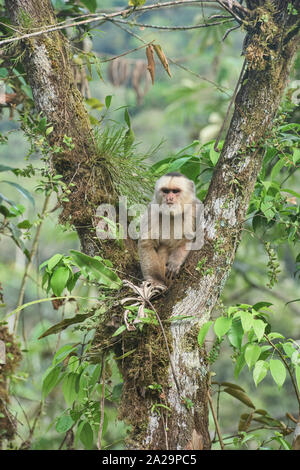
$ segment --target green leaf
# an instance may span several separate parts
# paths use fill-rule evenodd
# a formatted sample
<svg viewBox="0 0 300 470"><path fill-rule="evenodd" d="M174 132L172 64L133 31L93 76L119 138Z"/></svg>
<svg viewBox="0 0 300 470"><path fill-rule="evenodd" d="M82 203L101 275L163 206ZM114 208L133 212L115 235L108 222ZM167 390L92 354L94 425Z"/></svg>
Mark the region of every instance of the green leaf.
<svg viewBox="0 0 300 470"><path fill-rule="evenodd" d="M214 166L215 166L219 158L220 154L221 153L216 152L214 149L214 144L212 144L210 148L209 155L211 161Z"/></svg>
<svg viewBox="0 0 300 470"><path fill-rule="evenodd" d="M285 342L287 343L283 343L282 346L286 355L290 358L291 358L295 351L295 349L291 342ZM270 335L267 336L270 338Z"/></svg>
<svg viewBox="0 0 300 470"><path fill-rule="evenodd" d="M214 325L214 330L219 340L228 332L232 324L232 319L221 316L222 317L217 318Z"/></svg>
<svg viewBox="0 0 300 470"><path fill-rule="evenodd" d="M271 172L271 180L274 180L280 171L285 165L285 160L281 159L283 160L279 160L274 166Z"/></svg>
<svg viewBox="0 0 300 470"><path fill-rule="evenodd" d="M62 388L64 398L68 406L72 406L72 405L75 400L77 396L76 388L76 384L80 377L80 375L76 373L72 372L71 372L64 378Z"/></svg>
<svg viewBox="0 0 300 470"><path fill-rule="evenodd" d="M99 380L100 375L101 371L101 364L97 364L93 366L94 368L93 373L92 371L91 377L89 383L90 388L92 389L96 384Z"/></svg>
<svg viewBox="0 0 300 470"><path fill-rule="evenodd" d="M58 350L54 356L53 360L53 364L55 364L55 365L63 361L72 351L76 350L78 346L76 345L72 345L66 344L68 345L65 345Z"/></svg>
<svg viewBox="0 0 300 470"><path fill-rule="evenodd" d="M253 378L256 386L263 380L267 373L269 366L269 365L266 361L260 360L256 362L253 372Z"/></svg>
<svg viewBox="0 0 300 470"><path fill-rule="evenodd" d="M26 219L22 221L23 222L18 223L17 227L21 229L28 229L32 227L32 224L29 222L30 221Z"/></svg>
<svg viewBox="0 0 300 470"><path fill-rule="evenodd" d="M252 221L252 225L254 232L262 232L264 229L266 225L266 221L265 217L260 213L262 212L258 212L253 218Z"/></svg>
<svg viewBox="0 0 300 470"><path fill-rule="evenodd" d="M95 13L97 6L97 0L81 0L81 1L89 10L90 11L93 13Z"/></svg>
<svg viewBox="0 0 300 470"><path fill-rule="evenodd" d="M227 336L229 341L231 345L238 349L241 349L244 332L241 322L240 318L235 318L232 323L231 327L228 332Z"/></svg>
<svg viewBox="0 0 300 470"><path fill-rule="evenodd" d="M43 263L40 267L40 268L45 264L47 264L47 266L50 271L52 271L54 267L58 264L63 257L63 255L62 255L58 253L58 254L53 255L48 261Z"/></svg>
<svg viewBox="0 0 300 470"><path fill-rule="evenodd" d="M184 156L177 158L172 162L168 168L168 172L177 171L182 167L190 160L194 157L192 156Z"/></svg>
<svg viewBox="0 0 300 470"><path fill-rule="evenodd" d="M112 95L107 95L105 98L105 105L108 110L111 104L112 99Z"/></svg>
<svg viewBox="0 0 300 470"><path fill-rule="evenodd" d="M136 351L136 348L133 349L128 351L120 356L116 357L115 356L115 360L120 360L125 358L132 354Z"/></svg>
<svg viewBox="0 0 300 470"><path fill-rule="evenodd" d="M70 272L70 276L66 286L69 292L71 293L75 286L81 274L81 272L79 271L75 273L74 274Z"/></svg>
<svg viewBox="0 0 300 470"><path fill-rule="evenodd" d="M62 414L58 419L55 427L56 431L60 433L64 433L66 432L73 426L74 422L70 415L68 414Z"/></svg>
<svg viewBox="0 0 300 470"><path fill-rule="evenodd" d="M127 108L125 108L124 115L124 119L129 129L131 128L131 125L130 116Z"/></svg>
<svg viewBox="0 0 300 470"><path fill-rule="evenodd" d="M82 426L80 434L80 439L85 448L90 449L92 448L93 444L93 431L89 423L88 422L84 422L84 423Z"/></svg>
<svg viewBox="0 0 300 470"><path fill-rule="evenodd" d="M258 340L259 341L261 340L264 334L266 326L267 326L265 322L262 320L258 319L254 319L253 322L253 329Z"/></svg>
<svg viewBox="0 0 300 470"><path fill-rule="evenodd" d="M56 296L60 296L66 285L69 278L70 272L68 268L64 266L59 266L55 271L51 277L50 281L50 285L53 291Z"/></svg>
<svg viewBox="0 0 300 470"><path fill-rule="evenodd" d="M123 381L122 383L116 384L113 388L111 397L112 401L117 401L121 398L123 389Z"/></svg>
<svg viewBox="0 0 300 470"><path fill-rule="evenodd" d="M270 359L270 371L273 378L279 388L281 388L286 378L286 369L283 363L278 359Z"/></svg>
<svg viewBox="0 0 300 470"><path fill-rule="evenodd" d="M21 194L35 207L35 201L30 192L17 183L8 181L1 181L1 183L5 183L10 185L12 186Z"/></svg>
<svg viewBox="0 0 300 470"><path fill-rule="evenodd" d="M122 332L126 330L126 326L125 325L121 325L114 333L112 336L113 337L117 336L122 333Z"/></svg>
<svg viewBox="0 0 300 470"><path fill-rule="evenodd" d="M102 262L99 259L93 258L78 251L74 250L70 250L73 259L82 270L82 274L87 277L91 274L96 281L112 289L118 289L122 286L122 282L118 276Z"/></svg>
<svg viewBox="0 0 300 470"><path fill-rule="evenodd" d="M238 357L236 361L236 367L235 365L234 375L236 379L237 379L240 373L246 364L244 354L243 348L241 353Z"/></svg>
<svg viewBox="0 0 300 470"><path fill-rule="evenodd" d="M61 370L59 365L54 367L52 367L46 375L43 380L42 387L42 399L44 399L48 395L58 382Z"/></svg>
<svg viewBox="0 0 300 470"><path fill-rule="evenodd" d="M295 164L296 164L300 158L300 150L299 148L295 148L293 152L293 157L292 157L294 165Z"/></svg>
<svg viewBox="0 0 300 470"><path fill-rule="evenodd" d="M55 334L65 329L69 326L75 324L81 323L94 314L94 312L89 312L91 313L82 314L78 314L73 317L69 318L67 318L47 329L38 339L39 339L43 338L52 334Z"/></svg>
<svg viewBox="0 0 300 470"><path fill-rule="evenodd" d="M245 351L245 360L250 370L258 360L261 353L261 348L256 344L248 344Z"/></svg>
<svg viewBox="0 0 300 470"><path fill-rule="evenodd" d="M281 334L276 332L272 332L268 334L268 338L271 340L281 338L279 339L284 339L284 336Z"/></svg>
<svg viewBox="0 0 300 470"><path fill-rule="evenodd" d="M40 299L23 304L12 311L6 316L9 317L10 317L16 313L32 305L34 305L43 302L50 302L54 299L52 298L43 298L45 299ZM59 297L55 298L58 300L63 299L78 299L87 300L88 298L89 297L71 296L61 296L63 297Z"/></svg>
<svg viewBox="0 0 300 470"><path fill-rule="evenodd" d="M202 325L199 331L197 339L200 347L203 345L205 338L210 328L213 323L213 321L209 321Z"/></svg>
<svg viewBox="0 0 300 470"><path fill-rule="evenodd" d="M280 190L282 191L280 192L285 192L290 194L298 198L300 198L300 193L299 193L295 191L290 189L285 188Z"/></svg>
<svg viewBox="0 0 300 470"><path fill-rule="evenodd" d="M250 312L246 311L242 311L240 315L242 325L244 332L248 332L251 328L253 324L253 316Z"/></svg>
<svg viewBox="0 0 300 470"><path fill-rule="evenodd" d="M103 107L103 103L99 100L96 98L89 98L87 99L86 100L87 104L93 109L100 111Z"/></svg>
<svg viewBox="0 0 300 470"><path fill-rule="evenodd" d="M268 307L272 306L273 304L269 302L259 302L255 304L254 303L253 308L254 310L258 311L265 307L267 308Z"/></svg>
<svg viewBox="0 0 300 470"><path fill-rule="evenodd" d="M265 216L267 218L268 222L274 217L275 213L273 209L274 201L269 200L265 200L261 203L261 207L260 205L261 210Z"/></svg>
<svg viewBox="0 0 300 470"><path fill-rule="evenodd" d="M0 78L4 78L7 77L8 73L8 70L6 68L2 68L1 66L0 71Z"/></svg>
<svg viewBox="0 0 300 470"><path fill-rule="evenodd" d="M128 3L128 5L136 7L144 5L144 4L146 0L129 0Z"/></svg>

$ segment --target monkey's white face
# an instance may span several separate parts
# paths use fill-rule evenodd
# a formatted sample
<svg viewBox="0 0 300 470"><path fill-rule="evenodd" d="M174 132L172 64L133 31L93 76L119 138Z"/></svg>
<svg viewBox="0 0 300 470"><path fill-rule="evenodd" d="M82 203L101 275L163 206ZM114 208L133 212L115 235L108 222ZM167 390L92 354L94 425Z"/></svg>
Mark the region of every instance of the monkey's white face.
<svg viewBox="0 0 300 470"><path fill-rule="evenodd" d="M175 177L165 176L159 179L156 189L155 198L157 203L159 203L161 212L167 213L173 215L177 215L183 212L184 205L192 202L194 198L194 188L190 188L190 181L183 177Z"/></svg>

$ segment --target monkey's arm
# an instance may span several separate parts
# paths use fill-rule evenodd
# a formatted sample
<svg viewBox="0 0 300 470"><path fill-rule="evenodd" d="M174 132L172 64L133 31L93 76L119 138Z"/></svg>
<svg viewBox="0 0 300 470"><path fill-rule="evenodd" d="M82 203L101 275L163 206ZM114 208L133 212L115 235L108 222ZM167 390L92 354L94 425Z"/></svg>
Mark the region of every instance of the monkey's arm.
<svg viewBox="0 0 300 470"><path fill-rule="evenodd" d="M145 280L151 281L151 283L159 285L165 285L165 269L166 257L161 252L159 253L156 251L155 242L149 239L144 241L143 239L139 241L138 245L140 261L143 276Z"/></svg>
<svg viewBox="0 0 300 470"><path fill-rule="evenodd" d="M173 250L169 257L167 261L166 269L168 278L172 278L176 276L178 273L187 256L189 252L189 251L186 247L186 242Z"/></svg>

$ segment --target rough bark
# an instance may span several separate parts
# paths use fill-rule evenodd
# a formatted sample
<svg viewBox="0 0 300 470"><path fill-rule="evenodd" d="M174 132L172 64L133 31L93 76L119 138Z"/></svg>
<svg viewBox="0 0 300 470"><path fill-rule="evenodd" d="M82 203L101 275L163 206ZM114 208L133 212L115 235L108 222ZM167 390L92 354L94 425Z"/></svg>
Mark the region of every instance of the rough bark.
<svg viewBox="0 0 300 470"><path fill-rule="evenodd" d="M205 244L200 251L192 253L180 278L163 298L154 303L163 321L175 315L195 315L194 321L186 320L164 323L171 353L172 369L161 330L151 325L141 332L131 332L124 335L121 346L117 343L114 350L120 355L135 349L134 353L119 362L124 378L124 389L120 414L133 426L128 446L140 449L210 449L207 393L209 385L209 373L204 354L197 346L197 334L201 325L209 318L228 276L241 235L250 197L260 169L263 155L261 143L270 128L288 79L289 71L297 45L293 30L293 19L287 13L287 2L280 2L279 10L274 9L271 1L255 10L259 4L251 0L247 5L254 12L247 25L248 30L245 52L247 66L236 101L234 113L221 155L213 176L205 202ZM105 178L107 168L100 168L99 173L102 178L103 188L95 179L94 190L88 191L94 152L93 142L86 112L71 77L67 41L60 33L50 33L24 42L25 55L24 63L37 107L54 126L52 142L59 143L65 133L74 139L75 149L57 157L55 166L64 176L66 181L75 180L77 185L64 212L72 216L79 226L89 225L93 207L106 200L109 189ZM35 27L55 21L49 0L9 0L7 7L15 23L21 25L26 11ZM84 251L93 255L94 246L88 231L78 227ZM112 326L101 325L97 340L101 344L111 338ZM268 13L270 23L267 29L259 18ZM200 272L194 271L198 260L204 261ZM158 392L148 387L158 383L163 388ZM294 0L293 5L299 9L299 2Z"/></svg>
<svg viewBox="0 0 300 470"><path fill-rule="evenodd" d="M112 193L112 189L106 167L95 163L96 149L88 114L83 103L82 97L75 84L71 64L71 55L68 42L64 35L58 31L46 34L42 34L33 39L29 38L21 42L24 53L23 64L27 74L27 79L32 89L35 106L37 111L47 118L47 122L53 124L53 131L49 136L50 145L61 146L63 151L59 153L53 153L51 158L56 171L62 174L65 182L74 184L70 203L64 203L62 219L80 226L80 235L84 233L84 228L90 224L95 207L108 198ZM26 29L36 28L41 30L46 26L54 24L56 20L50 0L10 0L5 3L11 19L16 25ZM73 149L68 148L63 142L65 136L72 138Z"/></svg>

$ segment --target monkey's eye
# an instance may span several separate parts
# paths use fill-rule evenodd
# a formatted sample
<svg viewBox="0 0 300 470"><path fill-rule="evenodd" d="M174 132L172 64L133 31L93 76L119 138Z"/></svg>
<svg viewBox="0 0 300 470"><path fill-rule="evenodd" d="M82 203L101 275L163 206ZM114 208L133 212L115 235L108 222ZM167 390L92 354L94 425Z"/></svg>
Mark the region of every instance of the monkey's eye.
<svg viewBox="0 0 300 470"><path fill-rule="evenodd" d="M165 194L169 194L170 190L166 188L162 188L161 191Z"/></svg>
<svg viewBox="0 0 300 470"><path fill-rule="evenodd" d="M171 191L175 194L179 193L180 191L180 189L174 189Z"/></svg>

